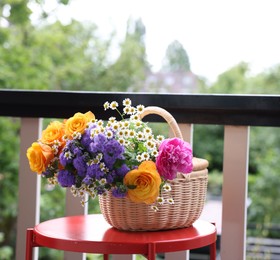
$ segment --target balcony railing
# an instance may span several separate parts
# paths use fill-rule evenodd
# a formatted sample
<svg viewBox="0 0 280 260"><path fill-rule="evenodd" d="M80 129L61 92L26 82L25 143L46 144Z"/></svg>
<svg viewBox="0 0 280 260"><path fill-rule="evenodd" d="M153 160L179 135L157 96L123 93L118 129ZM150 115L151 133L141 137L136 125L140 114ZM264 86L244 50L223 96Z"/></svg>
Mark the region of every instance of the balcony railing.
<svg viewBox="0 0 280 260"><path fill-rule="evenodd" d="M40 178L30 172L29 166L26 157L26 150L34 140L38 138L41 127L41 118L68 118L78 111L83 112L91 110L101 119L108 119L108 113L103 112L103 102L115 100L121 103L124 98L128 97L136 104L159 106L169 111L175 118L181 127L185 140L192 142L193 124L224 125L223 189L222 198L221 259L232 260L245 259L246 244L247 184L248 168L249 136L250 126L267 126L280 127L280 96L256 95L221 95L155 94L109 93L81 92L20 91L0 90L0 116L21 117L19 180L17 234L16 259L21 259L25 251L25 238L26 228L32 227L39 222ZM65 206L67 215L84 214L84 210L71 194L67 193ZM187 253L180 252L175 254L167 254L165 259L179 259L178 255L187 260ZM81 254L65 253L68 259L82 259ZM148 121L161 121L159 117L149 116ZM120 259L118 255L113 259ZM121 259L126 259L123 255ZM238 192L235 191L238 186Z"/></svg>

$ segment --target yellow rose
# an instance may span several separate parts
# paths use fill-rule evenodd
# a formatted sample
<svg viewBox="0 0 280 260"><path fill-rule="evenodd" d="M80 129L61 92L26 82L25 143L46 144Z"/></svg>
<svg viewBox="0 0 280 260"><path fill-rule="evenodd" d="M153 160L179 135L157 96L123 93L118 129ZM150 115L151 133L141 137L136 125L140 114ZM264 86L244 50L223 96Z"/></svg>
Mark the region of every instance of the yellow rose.
<svg viewBox="0 0 280 260"><path fill-rule="evenodd" d="M54 141L59 140L57 141L63 142L63 139L62 139L65 133L64 128L64 124L58 121L53 121L48 125L46 129L42 131L42 133L41 142L45 144L52 145Z"/></svg>
<svg viewBox="0 0 280 260"><path fill-rule="evenodd" d="M72 117L67 120L65 124L65 131L67 136L71 138L71 137L74 132L78 132L82 134L83 134L85 129L90 121L95 119L95 117L93 113L89 111L90 112L88 112L84 114L79 112L77 113Z"/></svg>
<svg viewBox="0 0 280 260"><path fill-rule="evenodd" d="M134 189L128 189L128 197L131 201L136 202L143 202L147 204L151 204L155 202L155 201L159 195L160 186L161 182L161 178L158 172L157 172L155 163L151 161L144 161L139 165L138 169L132 170L125 175L124 182L125 185L135 187Z"/></svg>
<svg viewBox="0 0 280 260"><path fill-rule="evenodd" d="M52 149L48 145L42 144L37 143L39 142L34 142L31 147L28 148L27 153L27 157L29 161L30 169L34 172L38 172L36 173L40 174L45 171L47 167L50 162L54 157L54 155Z"/></svg>

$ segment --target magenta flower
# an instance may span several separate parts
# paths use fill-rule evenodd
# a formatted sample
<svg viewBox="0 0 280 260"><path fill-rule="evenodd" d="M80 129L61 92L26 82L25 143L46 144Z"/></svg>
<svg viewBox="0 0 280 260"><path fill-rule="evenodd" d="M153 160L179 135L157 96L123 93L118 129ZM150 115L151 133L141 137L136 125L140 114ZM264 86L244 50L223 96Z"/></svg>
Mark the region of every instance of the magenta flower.
<svg viewBox="0 0 280 260"><path fill-rule="evenodd" d="M159 174L164 178L169 180L173 180L177 176L177 172L185 173L186 174L191 172L193 168L192 159L193 158L192 151L190 144L178 138L170 138L172 139L167 139L162 142L159 148L159 153L156 159L156 164Z"/></svg>

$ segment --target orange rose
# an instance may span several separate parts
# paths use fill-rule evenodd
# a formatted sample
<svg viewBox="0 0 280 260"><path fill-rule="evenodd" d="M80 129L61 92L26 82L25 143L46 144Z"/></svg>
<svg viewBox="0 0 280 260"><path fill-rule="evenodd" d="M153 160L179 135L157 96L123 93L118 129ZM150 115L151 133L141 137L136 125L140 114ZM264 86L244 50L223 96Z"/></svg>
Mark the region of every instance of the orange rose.
<svg viewBox="0 0 280 260"><path fill-rule="evenodd" d="M54 157L54 155L52 149L48 145L42 144L37 143L39 142L34 142L31 147L28 148L27 153L27 157L29 161L30 169L34 172L38 172L36 173L40 174L45 171L47 167L50 162Z"/></svg>
<svg viewBox="0 0 280 260"><path fill-rule="evenodd" d="M65 124L65 131L67 136L70 137L71 137L74 132L78 132L82 134L83 134L85 129L90 121L95 119L95 117L93 113L89 111L88 113L83 114L79 112L77 113L72 117L67 120Z"/></svg>
<svg viewBox="0 0 280 260"><path fill-rule="evenodd" d="M158 172L157 172L155 163L151 161L144 161L139 165L138 169L130 170L125 176L124 180L124 184L128 186L136 187L132 189L128 189L128 197L131 201L136 202L143 202L147 204L151 204L155 202L155 201L159 195L160 186L161 182L161 178Z"/></svg>
<svg viewBox="0 0 280 260"><path fill-rule="evenodd" d="M42 131L42 133L41 142L45 144L51 145L57 140L61 142L63 142L63 139L62 139L65 133L64 128L64 124L58 121L53 121L48 125L46 129Z"/></svg>

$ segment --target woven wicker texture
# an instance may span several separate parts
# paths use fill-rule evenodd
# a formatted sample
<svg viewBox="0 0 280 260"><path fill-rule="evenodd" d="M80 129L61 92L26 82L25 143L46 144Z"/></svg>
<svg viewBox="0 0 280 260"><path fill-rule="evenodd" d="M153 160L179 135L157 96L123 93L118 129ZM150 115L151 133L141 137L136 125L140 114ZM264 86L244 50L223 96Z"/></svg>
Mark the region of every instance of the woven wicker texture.
<svg viewBox="0 0 280 260"><path fill-rule="evenodd" d="M206 197L208 177L208 161L203 159L193 158L193 172L189 174L178 173L177 178L171 181L170 182L172 189L171 193L169 192L162 192L162 196L166 198L172 197L176 204L170 205L166 203L160 206L159 212L154 212L149 205L142 203L135 203L126 198L114 198L110 192L106 195L99 196L99 201L101 212L108 223L114 227L121 230L140 231L150 231L172 229L187 227L191 226L199 217L203 209ZM156 107L146 107L142 114L142 118L149 114L157 114L163 117L168 123L176 137L182 138L181 132L173 116L163 109Z"/></svg>

